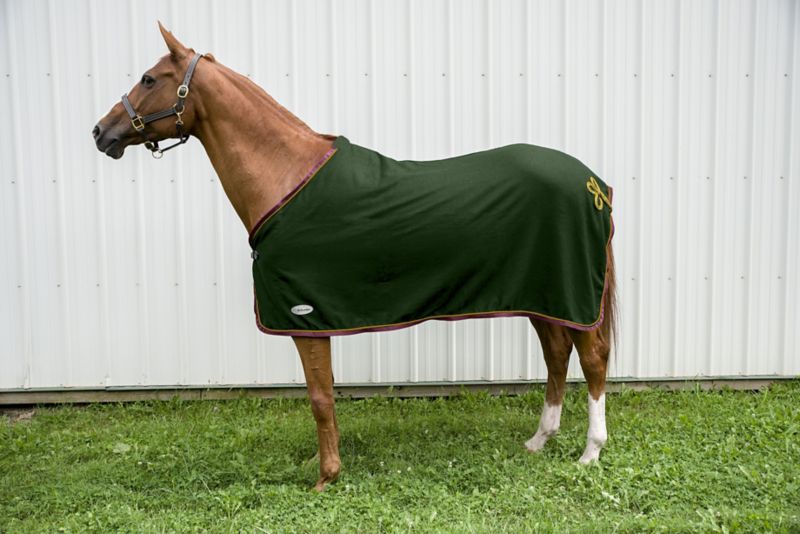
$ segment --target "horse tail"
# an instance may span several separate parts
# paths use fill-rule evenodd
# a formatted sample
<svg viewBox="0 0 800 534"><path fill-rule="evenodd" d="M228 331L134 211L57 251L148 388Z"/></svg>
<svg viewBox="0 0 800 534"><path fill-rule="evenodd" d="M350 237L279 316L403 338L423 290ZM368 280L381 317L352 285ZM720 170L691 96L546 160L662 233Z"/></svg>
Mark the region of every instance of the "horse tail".
<svg viewBox="0 0 800 534"><path fill-rule="evenodd" d="M607 342L610 348L613 346L618 334L617 325L618 316L616 279L615 268L615 262L611 240L609 240L607 248L606 286L603 298L603 321L600 327L603 339Z"/></svg>

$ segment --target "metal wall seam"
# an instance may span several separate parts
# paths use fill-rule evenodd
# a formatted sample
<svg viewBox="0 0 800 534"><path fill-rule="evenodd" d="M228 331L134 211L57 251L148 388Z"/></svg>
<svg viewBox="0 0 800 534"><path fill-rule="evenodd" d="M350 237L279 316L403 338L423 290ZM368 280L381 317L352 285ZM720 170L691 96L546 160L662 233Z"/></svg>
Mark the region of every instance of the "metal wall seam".
<svg viewBox="0 0 800 534"><path fill-rule="evenodd" d="M175 193L174 217L176 240L175 252L177 257L174 285L176 289L177 301L177 309L180 316L176 318L177 326L178 365L179 385L188 384L187 376L188 360L187 303L186 290L187 279L186 272L186 253L185 204L186 191L184 187L184 169L182 153L173 158L172 167L175 179ZM172 20L178 20L176 3L174 0L169 2L169 12Z"/></svg>
<svg viewBox="0 0 800 534"><path fill-rule="evenodd" d="M791 233L793 228L795 233L800 226L800 209L788 209L785 243L786 249L786 260L784 272L786 292L787 297L784 302L784 311L785 325L784 332L782 372L790 372L800 358L800 298L796 298L800 293L800 239ZM797 139L800 131L800 86L797 82L797 78L800 73L800 6L793 2L794 14L792 60L790 69L786 77L790 80L789 101L789 131L787 147L797 147L800 143ZM788 166L786 178L787 196L787 206L800 207L800 151L789 148Z"/></svg>
<svg viewBox="0 0 800 534"><path fill-rule="evenodd" d="M492 68L492 40L493 36L492 27L492 12L490 8L490 1L486 0L485 4L486 22L485 26L487 37L486 41L488 50L487 57L486 73L487 77L487 97L486 102L487 124L487 146L494 146L493 122L492 118L493 104L493 86L494 78ZM485 321L487 332L487 372L486 379L491 381L495 379L495 319L488 319Z"/></svg>
<svg viewBox="0 0 800 534"><path fill-rule="evenodd" d="M454 132L455 132L454 115L454 89L453 82L454 78L453 59L453 5L452 0L447 0L446 14L447 22L447 53L448 101L448 142L448 148L450 153L455 153ZM454 322L448 322L446 326L447 330L448 344L448 376L449 380L455 382L457 379L457 357L456 326Z"/></svg>
<svg viewBox="0 0 800 534"><path fill-rule="evenodd" d="M679 326L679 313L680 295L678 289L684 277L680 275L681 261L681 250L679 246L680 231L686 222L682 215L681 190L681 185L689 176L683 176L681 164L684 159L680 157L682 152L681 119L681 90L685 73L681 59L681 51L684 29L681 23L682 5L682 0L678 0L676 4L676 13L677 32L675 57L676 61L675 74L677 78L677 86L675 93L676 124L674 134L676 139L673 154L675 161L675 170L674 175L670 177L674 191L672 196L675 200L675 211L674 215L676 235L674 241L673 255L668 279L671 279L672 305L671 315L672 326L671 375L676 376L680 371L677 341L681 332Z"/></svg>
<svg viewBox="0 0 800 534"><path fill-rule="evenodd" d="M145 193L143 176L142 159L137 157L134 162L136 181L136 213L137 241L136 245L137 259L139 304L138 308L139 322L139 347L142 355L137 384L143 384L147 383L151 373L151 359L152 349L150 333L150 323L148 319L150 315L150 279L148 275L148 265L147 234L145 218ZM137 67L142 63L139 54L139 38L135 23L134 11L135 3L128 3L128 18L132 43L130 56L132 67Z"/></svg>
<svg viewBox="0 0 800 534"><path fill-rule="evenodd" d="M214 218L216 231L215 237L217 265L217 289L216 294L217 300L216 304L218 327L218 348L216 381L223 384L227 382L229 373L225 356L229 352L227 314L227 302L226 265L227 257L225 253L226 245L223 209L230 209L224 200L222 194L218 193L216 197ZM216 29L216 24L211 24L209 39L213 50L217 50L219 41ZM210 8L212 20L219 21L218 10L219 2L211 2Z"/></svg>
<svg viewBox="0 0 800 534"><path fill-rule="evenodd" d="M20 267L19 298L21 302L21 313L23 348L24 352L23 357L25 361L23 382L22 387L30 387L33 382L32 378L33 356L33 340L30 293L29 272L29 256L27 230L27 214L24 190L27 184L21 143L24 138L21 129L20 105L21 101L19 83L21 75L19 67L17 50L16 25L11 22L14 20L11 2L6 2L7 40L10 70L13 75L10 86L11 90L12 127L14 134L14 140L15 178L16 184L18 227L19 237L18 242L19 248L18 255Z"/></svg>
<svg viewBox="0 0 800 534"><path fill-rule="evenodd" d="M111 379L112 357L111 342L109 334L109 316L110 308L108 294L108 278L107 274L108 252L106 230L107 220L104 201L105 197L103 182L100 178L103 162L98 158L95 163L96 181L96 199L97 211L96 218L98 226L98 280L97 284L101 311L100 322L100 332L105 353L102 357L105 369L104 385L108 385ZM97 53L98 48L97 43L98 28L96 2L89 0L88 7L89 17L90 64L93 72L97 74L99 64ZM92 83L93 102L97 103L101 100L98 84L98 76L94 75ZM99 117L101 113L97 104L95 104L95 113Z"/></svg>
<svg viewBox="0 0 800 534"><path fill-rule="evenodd" d="M415 17L414 0L407 0L408 4L408 36L409 58L409 70L408 74L409 80L409 135L410 159L416 159L417 153L417 148L415 143L416 121L416 108L415 78L414 76L416 51L414 33L414 23ZM419 328L412 328L410 331L410 343L412 348L411 361L411 373L410 382L420 382L420 343Z"/></svg>
<svg viewBox="0 0 800 534"><path fill-rule="evenodd" d="M333 79L331 86L331 98L330 102L332 126L332 130L335 134L339 135L339 115L337 111L339 108L339 93L338 88L339 84L338 57L338 50L337 27L336 20L334 16L334 8L333 3L329 3L330 14L328 18L330 26L331 38L331 75ZM331 348L335 376L344 376L344 363L342 342L342 338L338 337L331 340Z"/></svg>
<svg viewBox="0 0 800 534"><path fill-rule="evenodd" d="M645 45L644 36L647 4L642 2L639 6L640 21L639 28L639 41L636 45L636 49L640 50L639 57L640 63L634 77L639 79L639 140L639 152L638 157L639 167L638 172L639 178L637 223L638 240L636 248L637 267L636 272L637 284L636 296L637 300L635 312L636 316L636 325L634 329L636 337L636 350L632 376L641 376L641 357L644 353L643 336L641 331L642 321L644 267L642 249L643 251L643 240L642 221L644 217L644 200L646 190L644 172L645 132L645 114L646 94L644 89L645 71Z"/></svg>
<svg viewBox="0 0 800 534"><path fill-rule="evenodd" d="M58 227L58 260L61 272L58 286L62 291L62 304L61 308L63 329L63 356L66 363L63 367L65 375L64 380L66 384L72 383L72 351L71 330L68 323L72 316L71 309L71 279L68 272L66 256L66 234L67 222L65 213L64 188L64 177L61 173L64 165L63 149L59 137L62 130L61 109L61 92L53 89L60 80L60 68L56 59L54 40L56 33L56 26L53 16L53 0L48 0L47 4L48 42L50 61L50 90L52 97L54 126L50 131L55 145L54 156L56 164L56 173L54 173L56 185Z"/></svg>
<svg viewBox="0 0 800 534"><path fill-rule="evenodd" d="M375 49L376 45L375 30L375 4L369 1L367 5L369 25L368 39L369 59L369 96L370 130L371 146L376 146L378 139L376 121L376 94L375 81L377 77L375 58ZM382 382L381 355L381 342L383 335L377 332L371 339L372 359L371 382Z"/></svg>

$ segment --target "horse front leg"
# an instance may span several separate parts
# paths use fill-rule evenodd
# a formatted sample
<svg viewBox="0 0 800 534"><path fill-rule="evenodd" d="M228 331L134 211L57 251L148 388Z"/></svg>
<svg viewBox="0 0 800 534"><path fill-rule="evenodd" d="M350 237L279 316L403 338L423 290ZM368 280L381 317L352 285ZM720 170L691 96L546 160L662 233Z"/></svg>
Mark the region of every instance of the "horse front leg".
<svg viewBox="0 0 800 534"><path fill-rule="evenodd" d="M320 477L314 488L317 491L323 491L328 483L335 481L339 476L341 464L339 453L339 433L335 415L333 388L333 377L331 359L330 338L316 338L294 337L294 341L298 350L302 362L313 415L316 422L319 445L320 467Z"/></svg>

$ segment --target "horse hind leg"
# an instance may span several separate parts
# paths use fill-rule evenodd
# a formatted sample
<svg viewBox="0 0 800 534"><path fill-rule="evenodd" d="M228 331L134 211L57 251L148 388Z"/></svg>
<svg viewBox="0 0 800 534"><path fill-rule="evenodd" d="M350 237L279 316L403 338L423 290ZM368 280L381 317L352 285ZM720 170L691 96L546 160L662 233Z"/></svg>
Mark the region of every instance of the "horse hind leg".
<svg viewBox="0 0 800 534"><path fill-rule="evenodd" d="M590 331L584 331L570 330L569 333L578 351L581 366L588 385L588 408L589 424L586 447L579 461L585 465L599 459L600 452L607 439L607 433L605 417L605 388L607 368L610 350L609 343L602 328Z"/></svg>
<svg viewBox="0 0 800 534"><path fill-rule="evenodd" d="M535 319L530 319L539 337L548 371L548 376L544 403L542 413L537 430L533 437L525 443L527 450L533 453L541 450L549 439L556 434L560 426L560 419L566 383L567 370L573 343L566 328L561 326Z"/></svg>

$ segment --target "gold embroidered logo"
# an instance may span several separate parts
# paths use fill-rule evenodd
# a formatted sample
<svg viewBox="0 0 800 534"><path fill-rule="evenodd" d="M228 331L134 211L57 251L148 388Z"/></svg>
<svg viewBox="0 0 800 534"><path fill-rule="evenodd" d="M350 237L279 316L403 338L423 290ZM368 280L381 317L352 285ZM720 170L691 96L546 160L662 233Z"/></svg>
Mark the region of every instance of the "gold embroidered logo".
<svg viewBox="0 0 800 534"><path fill-rule="evenodd" d="M597 209L602 211L604 204L609 206L609 210L612 210L611 204L608 198L602 191L595 177L591 176L586 184L588 190L594 197L594 204Z"/></svg>

